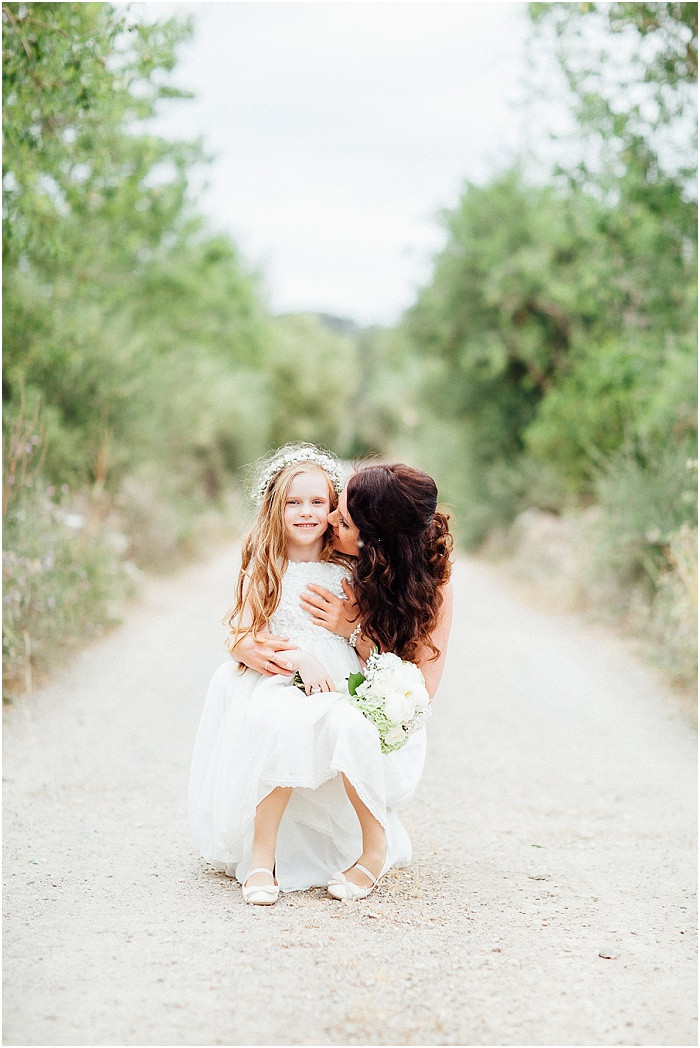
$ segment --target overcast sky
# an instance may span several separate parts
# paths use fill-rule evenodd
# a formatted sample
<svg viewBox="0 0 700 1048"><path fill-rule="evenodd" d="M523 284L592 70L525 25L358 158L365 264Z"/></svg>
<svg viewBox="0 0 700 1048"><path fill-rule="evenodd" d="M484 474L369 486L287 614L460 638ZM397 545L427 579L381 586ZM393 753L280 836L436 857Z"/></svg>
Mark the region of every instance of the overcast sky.
<svg viewBox="0 0 700 1048"><path fill-rule="evenodd" d="M430 258L444 240L436 215L441 208L454 206L465 178L481 182L503 166L526 144L527 130L515 103L522 94L528 22L524 3L215 2L195 3L131 4L133 13L194 15L195 38L181 48L175 82L196 92L195 101L171 105L159 124L159 132L180 137L203 135L206 149L217 157L205 174L210 184L200 203L214 226L232 234L252 267L260 271L269 306L274 312L312 310L349 317L360 323L394 323L430 273Z"/></svg>

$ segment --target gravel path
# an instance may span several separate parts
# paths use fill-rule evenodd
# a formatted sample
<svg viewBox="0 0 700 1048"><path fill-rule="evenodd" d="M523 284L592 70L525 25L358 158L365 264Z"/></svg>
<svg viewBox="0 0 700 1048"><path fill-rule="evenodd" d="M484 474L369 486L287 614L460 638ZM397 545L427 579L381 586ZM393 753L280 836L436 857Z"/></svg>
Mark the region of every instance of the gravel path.
<svg viewBox="0 0 700 1048"><path fill-rule="evenodd" d="M696 1045L696 734L668 690L611 636L524 604L483 566L464 560L456 568L456 613L448 665L431 723L428 763L421 785L404 818L415 845L411 869L391 872L372 896L358 904L335 903L321 889L283 897L273 909L245 907L237 884L204 868L190 843L185 808L190 750L209 675L222 659L223 628L218 626L235 578L236 552L228 550L174 578L152 582L121 628L86 650L46 688L5 712L4 1011L6 1045L82 1045L437 1044L452 1045Z"/></svg>

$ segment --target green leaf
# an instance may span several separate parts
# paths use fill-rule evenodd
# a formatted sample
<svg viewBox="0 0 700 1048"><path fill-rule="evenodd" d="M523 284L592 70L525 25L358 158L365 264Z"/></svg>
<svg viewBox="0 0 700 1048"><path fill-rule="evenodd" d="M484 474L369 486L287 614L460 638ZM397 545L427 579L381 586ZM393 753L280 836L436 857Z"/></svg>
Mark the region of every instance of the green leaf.
<svg viewBox="0 0 700 1048"><path fill-rule="evenodd" d="M360 672L355 672L357 673L350 674L348 680L348 689L350 695L354 696L358 687L364 682L365 676Z"/></svg>

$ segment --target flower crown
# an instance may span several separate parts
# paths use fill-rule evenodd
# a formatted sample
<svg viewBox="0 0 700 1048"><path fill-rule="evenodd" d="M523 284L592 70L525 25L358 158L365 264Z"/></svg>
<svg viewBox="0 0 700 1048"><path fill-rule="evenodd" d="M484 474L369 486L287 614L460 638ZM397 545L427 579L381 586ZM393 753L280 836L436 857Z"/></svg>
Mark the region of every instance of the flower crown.
<svg viewBox="0 0 700 1048"><path fill-rule="evenodd" d="M343 480L340 465L333 455L310 444L288 444L274 452L271 458L264 460L260 465L252 489L253 500L258 507L262 505L265 494L271 482L284 467L308 462L318 466L326 472L337 494L343 489Z"/></svg>

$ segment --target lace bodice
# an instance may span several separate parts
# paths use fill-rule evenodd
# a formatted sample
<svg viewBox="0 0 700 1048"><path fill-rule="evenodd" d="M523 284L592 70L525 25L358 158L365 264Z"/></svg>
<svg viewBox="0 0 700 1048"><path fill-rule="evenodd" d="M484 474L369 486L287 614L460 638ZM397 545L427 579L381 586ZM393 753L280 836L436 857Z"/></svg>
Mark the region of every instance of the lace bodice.
<svg viewBox="0 0 700 1048"><path fill-rule="evenodd" d="M299 605L300 595L309 583L314 583L324 587L340 597L344 596L341 582L344 577L349 579L349 571L341 565L327 562L313 562L307 563L289 562L282 581L282 593L279 605L269 620L269 630L277 635L287 636L301 647L318 640L326 639L335 636L322 627L315 625Z"/></svg>

